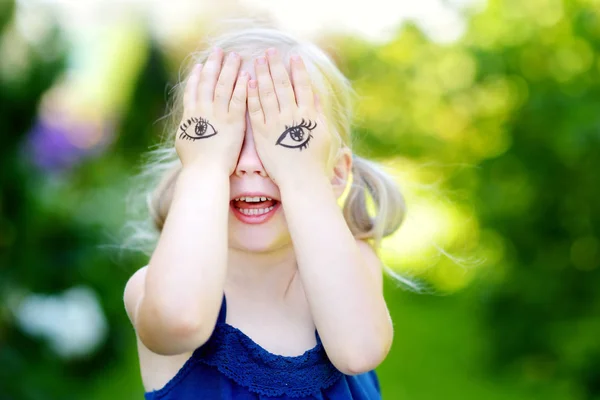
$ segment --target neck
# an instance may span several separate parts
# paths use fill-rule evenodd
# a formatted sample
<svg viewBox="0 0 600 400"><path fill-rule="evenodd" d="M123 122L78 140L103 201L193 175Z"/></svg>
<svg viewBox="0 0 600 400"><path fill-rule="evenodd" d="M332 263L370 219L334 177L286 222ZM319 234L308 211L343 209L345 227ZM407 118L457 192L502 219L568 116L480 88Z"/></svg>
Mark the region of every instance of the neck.
<svg viewBox="0 0 600 400"><path fill-rule="evenodd" d="M228 255L228 267L226 283L226 288L232 288L235 292L250 298L268 300L285 298L288 290L297 272L297 265L292 244L270 252L254 253L230 248Z"/></svg>

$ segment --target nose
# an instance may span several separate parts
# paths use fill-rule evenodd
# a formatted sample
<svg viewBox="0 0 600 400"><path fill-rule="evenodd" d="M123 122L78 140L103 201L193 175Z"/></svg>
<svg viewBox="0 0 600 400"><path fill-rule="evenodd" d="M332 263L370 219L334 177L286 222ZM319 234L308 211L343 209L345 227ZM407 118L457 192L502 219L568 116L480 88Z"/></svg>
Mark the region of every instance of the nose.
<svg viewBox="0 0 600 400"><path fill-rule="evenodd" d="M250 124L247 122L244 140L236 168L235 173L239 178L245 175L259 174L264 177L267 177L266 172L258 155L254 142Z"/></svg>

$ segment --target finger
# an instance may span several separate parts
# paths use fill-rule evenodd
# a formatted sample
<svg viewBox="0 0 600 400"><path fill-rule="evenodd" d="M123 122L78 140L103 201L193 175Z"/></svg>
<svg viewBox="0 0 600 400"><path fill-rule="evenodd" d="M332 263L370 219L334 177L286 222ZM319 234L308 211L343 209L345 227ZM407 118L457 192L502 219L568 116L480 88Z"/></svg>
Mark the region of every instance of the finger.
<svg viewBox="0 0 600 400"><path fill-rule="evenodd" d="M248 111L250 119L251 124L255 125L258 124L264 124L265 119L260 99L256 80L249 80L248 85L247 99L248 107Z"/></svg>
<svg viewBox="0 0 600 400"><path fill-rule="evenodd" d="M287 71L276 48L271 48L267 50L267 54L269 62L269 67L271 75L281 112L296 106L296 102L291 82Z"/></svg>
<svg viewBox="0 0 600 400"><path fill-rule="evenodd" d="M265 118L271 118L279 114L279 105L275 94L274 87L267 63L266 57L262 56L255 61L255 67L258 85L259 98Z"/></svg>
<svg viewBox="0 0 600 400"><path fill-rule="evenodd" d="M296 101L299 108L312 110L315 106L311 80L302 58L298 55L291 56L290 67Z"/></svg>
<svg viewBox="0 0 600 400"><path fill-rule="evenodd" d="M195 109L197 96L199 77L200 79L200 73L202 69L202 64L197 63L193 68L188 77L184 92L183 105L184 103L184 111L191 111Z"/></svg>
<svg viewBox="0 0 600 400"><path fill-rule="evenodd" d="M247 90L249 75L246 71L242 71L237 79L231 100L229 104L229 112L235 115L242 117L244 116L246 110L247 98Z"/></svg>
<svg viewBox="0 0 600 400"><path fill-rule="evenodd" d="M223 51L219 48L215 48L208 58L204 65L200 78L198 98L200 103L205 104L209 104L213 102L215 87L221 68L223 57Z"/></svg>
<svg viewBox="0 0 600 400"><path fill-rule="evenodd" d="M226 112L228 111L229 105L232 95L232 91L234 87L240 66L241 60L238 54L234 52L229 54L222 68L215 88L214 101L216 107L221 109L221 111Z"/></svg>

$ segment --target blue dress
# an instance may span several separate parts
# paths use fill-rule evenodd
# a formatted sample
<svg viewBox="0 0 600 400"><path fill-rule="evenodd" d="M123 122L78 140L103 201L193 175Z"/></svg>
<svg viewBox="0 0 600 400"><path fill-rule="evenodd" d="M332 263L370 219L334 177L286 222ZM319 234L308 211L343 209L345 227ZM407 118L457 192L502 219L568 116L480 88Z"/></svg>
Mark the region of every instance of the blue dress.
<svg viewBox="0 0 600 400"><path fill-rule="evenodd" d="M336 369L327 357L319 335L315 330L317 345L300 356L282 356L271 353L260 346L238 329L225 323L226 315L226 300L224 296L215 328L209 340L194 351L175 376L161 389L145 393L145 400L230 400L282 400L295 399L316 400L374 400L381 399L379 381L374 370L358 375L346 375Z"/></svg>

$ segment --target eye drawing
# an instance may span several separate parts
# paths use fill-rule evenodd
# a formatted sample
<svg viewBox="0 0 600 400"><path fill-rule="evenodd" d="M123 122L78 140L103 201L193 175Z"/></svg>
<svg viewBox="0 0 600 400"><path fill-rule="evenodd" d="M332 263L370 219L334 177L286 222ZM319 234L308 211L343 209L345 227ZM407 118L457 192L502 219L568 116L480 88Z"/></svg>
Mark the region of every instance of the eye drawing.
<svg viewBox="0 0 600 400"><path fill-rule="evenodd" d="M213 126L206 119L199 117L192 117L183 122L180 127L181 131L180 138L195 141L195 140L208 138L217 134L218 133ZM194 124L194 134L197 136L191 136L185 131Z"/></svg>
<svg viewBox="0 0 600 400"><path fill-rule="evenodd" d="M301 150L308 147L308 142L314 137L309 133L317 126L316 122L308 121L308 122L302 119L301 123L297 125L287 126L285 131L281 134L276 143L276 145L280 145L284 147L296 149L297 148Z"/></svg>

